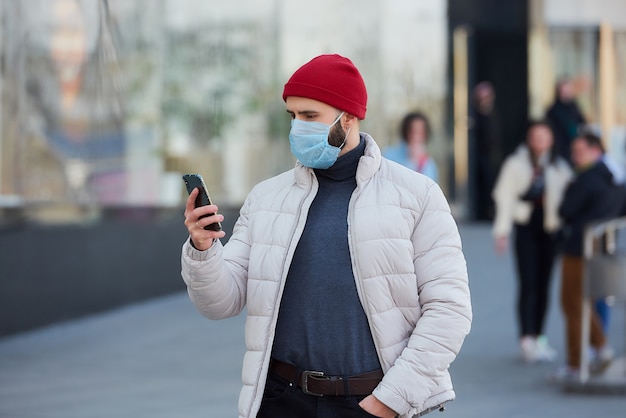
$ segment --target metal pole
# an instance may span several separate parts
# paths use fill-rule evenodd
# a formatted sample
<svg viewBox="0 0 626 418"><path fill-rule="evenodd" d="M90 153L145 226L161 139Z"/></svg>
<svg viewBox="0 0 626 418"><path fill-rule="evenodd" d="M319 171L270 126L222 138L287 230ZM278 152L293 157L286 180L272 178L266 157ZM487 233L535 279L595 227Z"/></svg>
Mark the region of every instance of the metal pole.
<svg viewBox="0 0 626 418"><path fill-rule="evenodd" d="M617 87L616 86L616 66L615 49L613 39L613 31L610 24L603 22L600 26L599 49L599 54L598 58L599 66L599 95L600 121L602 132L602 139L607 150L611 149L611 134L615 123L616 107L615 109Z"/></svg>
<svg viewBox="0 0 626 418"><path fill-rule="evenodd" d="M454 82L453 93L454 125L454 166L455 188L455 199L464 213L469 213L468 178L468 111L469 107L468 98L468 66L469 60L468 53L468 29L464 27L459 27L454 30L453 37L453 66Z"/></svg>
<svg viewBox="0 0 626 418"><path fill-rule="evenodd" d="M580 383L586 383L589 378L589 359L587 354L590 330L590 326L591 308L588 302L588 282L590 278L588 277L587 262L593 255L593 232L591 228L587 227L584 232L583 270L583 281L581 325L580 358L580 371L579 375Z"/></svg>

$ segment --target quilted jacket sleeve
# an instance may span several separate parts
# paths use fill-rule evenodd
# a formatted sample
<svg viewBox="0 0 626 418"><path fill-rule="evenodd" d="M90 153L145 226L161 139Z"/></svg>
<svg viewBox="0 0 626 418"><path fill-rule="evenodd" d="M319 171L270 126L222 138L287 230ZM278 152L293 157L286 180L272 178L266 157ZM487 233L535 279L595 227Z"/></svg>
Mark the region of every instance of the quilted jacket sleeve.
<svg viewBox="0 0 626 418"><path fill-rule="evenodd" d="M239 314L244 308L246 301L249 253L250 247L247 230L247 213L249 205L245 202L234 228L232 236L224 247L219 240L209 249L205 251L198 251L190 245L189 238L183 245L181 258L182 276L193 304L203 315L211 319L221 319Z"/></svg>

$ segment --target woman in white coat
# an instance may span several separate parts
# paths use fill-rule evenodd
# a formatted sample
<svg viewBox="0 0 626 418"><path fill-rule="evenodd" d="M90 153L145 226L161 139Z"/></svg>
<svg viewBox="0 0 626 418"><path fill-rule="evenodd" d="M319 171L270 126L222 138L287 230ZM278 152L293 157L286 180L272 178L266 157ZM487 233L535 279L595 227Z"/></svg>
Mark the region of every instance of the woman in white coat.
<svg viewBox="0 0 626 418"><path fill-rule="evenodd" d="M554 263L557 253L557 243L555 238L560 228L558 209L566 187L573 174L567 162L554 151L554 140L552 131L547 122L532 122L528 127L525 140L503 163L492 194L497 209L493 227L496 250L500 253L506 252L509 246L509 237L513 231L518 283L517 314L519 324L520 346L525 362L553 361L556 353L549 345L543 331L549 296L550 280Z"/></svg>

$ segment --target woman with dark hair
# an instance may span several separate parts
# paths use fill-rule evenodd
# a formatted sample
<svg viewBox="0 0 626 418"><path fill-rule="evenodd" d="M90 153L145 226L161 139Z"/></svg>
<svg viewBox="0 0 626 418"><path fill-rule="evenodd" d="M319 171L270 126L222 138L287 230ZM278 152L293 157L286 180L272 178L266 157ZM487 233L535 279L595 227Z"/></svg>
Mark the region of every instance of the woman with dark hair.
<svg viewBox="0 0 626 418"><path fill-rule="evenodd" d="M435 181L438 181L438 169L434 159L427 153L427 145L431 136L431 130L430 123L426 115L421 112L411 112L404 117L400 125L400 134L402 141L396 145L386 148L383 153L383 156L429 177Z"/></svg>
<svg viewBox="0 0 626 418"><path fill-rule="evenodd" d="M521 351L525 362L548 361L554 360L556 353L549 345L543 333L544 322L549 299L549 289L553 266L557 251L555 237L560 228L560 221L558 211L564 192L573 174L567 162L555 152L552 130L546 122L533 122L528 126L525 141L511 155L506 158L500 171L492 194L496 210L493 232L496 248L499 253L504 253L508 247L510 233L514 230L514 245L518 278L519 282L517 306Z"/></svg>

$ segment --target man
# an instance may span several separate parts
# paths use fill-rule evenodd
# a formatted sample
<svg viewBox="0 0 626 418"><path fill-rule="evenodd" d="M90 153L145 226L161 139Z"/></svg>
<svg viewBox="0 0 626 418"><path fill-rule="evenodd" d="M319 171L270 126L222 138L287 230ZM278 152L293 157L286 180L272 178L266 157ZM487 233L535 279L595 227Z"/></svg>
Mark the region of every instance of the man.
<svg viewBox="0 0 626 418"><path fill-rule="evenodd" d="M556 379L568 379L576 376L580 367L581 330L583 295L583 279L584 267L583 250L584 228L592 222L614 217L620 214L624 198L623 189L614 183L612 173L603 161L604 148L600 139L589 132L573 139L571 157L577 173L575 180L566 189L559 213L565 224L564 230L565 238L563 245L561 301L566 323L566 367L556 373ZM612 351L608 345L599 319L595 311L592 313L590 333L591 345L596 351L595 365L598 372L606 367L613 357Z"/></svg>
<svg viewBox="0 0 626 418"><path fill-rule="evenodd" d="M194 305L207 317L217 319L237 315L247 306L246 343L239 407L240 417L410 417L440 408L455 396L448 371L470 329L471 311L466 265L458 231L441 189L429 178L383 159L379 148L370 135L358 131L366 112L367 94L363 78L350 60L338 55L320 55L299 68L284 86L283 97L292 120L289 138L292 152L298 160L294 169L258 184L246 198L230 240L222 247L223 232L206 231L202 227L224 219L215 205L194 209L195 190L186 202L185 223L190 235L182 250L182 274Z"/></svg>
<svg viewBox="0 0 626 418"><path fill-rule="evenodd" d="M475 191L474 212L476 220L493 220L495 213L495 204L491 195L496 179L500 165L503 160L501 146L502 139L500 121L495 107L496 93L493 84L488 81L482 81L476 85L473 91L474 106L473 113L473 127L474 147L472 151L474 178L473 185Z"/></svg>

